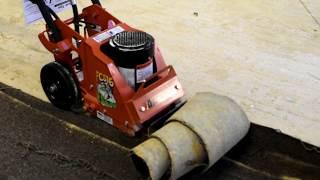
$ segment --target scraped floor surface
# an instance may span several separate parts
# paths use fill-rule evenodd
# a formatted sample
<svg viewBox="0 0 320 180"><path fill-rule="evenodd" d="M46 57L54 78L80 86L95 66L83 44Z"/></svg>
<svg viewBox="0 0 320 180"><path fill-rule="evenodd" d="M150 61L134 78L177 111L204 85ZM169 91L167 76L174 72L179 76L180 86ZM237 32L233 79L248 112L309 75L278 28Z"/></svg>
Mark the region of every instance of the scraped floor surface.
<svg viewBox="0 0 320 180"><path fill-rule="evenodd" d="M270 127L314 145L320 146L320 55L320 0L228 0L172 1L166 0L158 1L138 0L134 1L126 0L121 1L111 0L106 1L102 0L104 7L122 20L153 35L159 44L167 63L175 67L188 96L200 91L211 91L234 98L244 109L252 122L265 126ZM52 60L50 54L42 47L37 38L37 33L43 30L43 23L37 23L27 27L24 23L21 1L0 1L0 81L42 99L46 99L40 86L39 73L42 66ZM84 7L89 4L89 0L79 0L80 7Z"/></svg>

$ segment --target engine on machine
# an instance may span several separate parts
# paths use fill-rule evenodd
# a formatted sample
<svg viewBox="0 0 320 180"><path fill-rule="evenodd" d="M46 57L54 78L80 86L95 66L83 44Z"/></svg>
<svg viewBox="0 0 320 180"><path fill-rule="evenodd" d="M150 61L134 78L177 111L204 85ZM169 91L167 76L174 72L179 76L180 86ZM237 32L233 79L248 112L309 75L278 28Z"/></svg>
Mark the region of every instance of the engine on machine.
<svg viewBox="0 0 320 180"><path fill-rule="evenodd" d="M126 80L130 87L136 90L141 83L145 82L147 78L148 78L156 72L156 67L154 57L154 38L149 34L145 32L137 31L130 32L128 31L124 31L114 36L106 43L101 46L101 51L112 59L122 75Z"/></svg>

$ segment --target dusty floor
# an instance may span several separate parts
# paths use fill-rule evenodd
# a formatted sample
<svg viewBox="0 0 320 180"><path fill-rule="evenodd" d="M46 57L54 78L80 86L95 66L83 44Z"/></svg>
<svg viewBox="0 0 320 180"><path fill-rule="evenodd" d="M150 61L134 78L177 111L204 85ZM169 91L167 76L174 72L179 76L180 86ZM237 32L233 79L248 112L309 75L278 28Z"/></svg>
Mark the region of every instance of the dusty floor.
<svg viewBox="0 0 320 180"><path fill-rule="evenodd" d="M316 0L244 0L240 1L236 0L172 1L167 0L159 1L140 0L136 1L124 0L120 3L116 0L102 1L103 5L115 15L129 24L147 31L155 36L161 48L168 63L175 67L188 95L201 91L211 91L232 97L244 108L252 122L277 129L284 133L315 145L320 146L320 121L319 117L320 109L320 49L320 1ZM39 72L41 67L52 59L36 38L38 32L44 28L40 22L30 26L24 25L21 1L0 1L0 81L13 86L40 98L45 99L39 84ZM79 0L81 6L84 7L89 1Z"/></svg>

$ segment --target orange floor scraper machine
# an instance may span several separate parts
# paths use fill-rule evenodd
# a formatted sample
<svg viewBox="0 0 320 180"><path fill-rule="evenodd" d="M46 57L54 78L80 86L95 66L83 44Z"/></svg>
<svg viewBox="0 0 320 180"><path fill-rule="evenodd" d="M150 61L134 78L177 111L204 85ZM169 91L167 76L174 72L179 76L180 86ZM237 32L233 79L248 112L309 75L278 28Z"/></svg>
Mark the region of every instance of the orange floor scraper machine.
<svg viewBox="0 0 320 180"><path fill-rule="evenodd" d="M70 0L73 11L73 18L62 21L53 10L49 8L43 0L29 0L37 5L46 23L46 30L38 35L43 46L53 54L55 61L48 64L42 68L40 78L43 89L51 103L59 108L67 110L90 112L100 119L114 126L130 136L134 136L143 129L161 125L151 130L157 130L149 136L147 140L132 149L130 155L138 171L146 178L157 180L166 177L172 179L176 179L195 169L201 168L203 172L208 169L245 136L250 126L250 122L241 107L230 98L209 92L198 93L188 99L188 103L185 103L183 90L173 67L165 63L160 51L153 37L149 34L131 27L117 19L102 8L99 0L91 0L92 4L79 13L75 0Z"/></svg>
<svg viewBox="0 0 320 180"><path fill-rule="evenodd" d="M129 135L133 135L140 130L145 122L162 118L173 112L183 104L180 100L184 94L173 66L167 66L153 37L149 34L131 27L117 19L102 8L99 0L92 0L92 5L83 9L79 15L75 1L71 1L74 17L64 21L60 20L56 13L45 4L43 0L30 0L37 5L46 23L46 30L38 35L43 46L53 54L55 61L44 66L41 71L41 83L45 93L52 104L60 108L67 110L82 108L86 111L94 114L100 119L118 128Z"/></svg>

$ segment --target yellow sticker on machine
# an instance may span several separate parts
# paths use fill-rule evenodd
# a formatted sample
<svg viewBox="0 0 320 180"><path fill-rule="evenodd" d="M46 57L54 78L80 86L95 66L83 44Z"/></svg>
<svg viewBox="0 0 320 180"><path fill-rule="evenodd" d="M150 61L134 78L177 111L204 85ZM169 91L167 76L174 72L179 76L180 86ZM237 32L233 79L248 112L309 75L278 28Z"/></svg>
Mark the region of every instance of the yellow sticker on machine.
<svg viewBox="0 0 320 180"><path fill-rule="evenodd" d="M116 106L116 100L113 94L114 81L113 81L112 77L110 77L104 74L97 71L96 73L97 83L97 98L100 103L101 104L106 107L113 108L117 107Z"/></svg>

